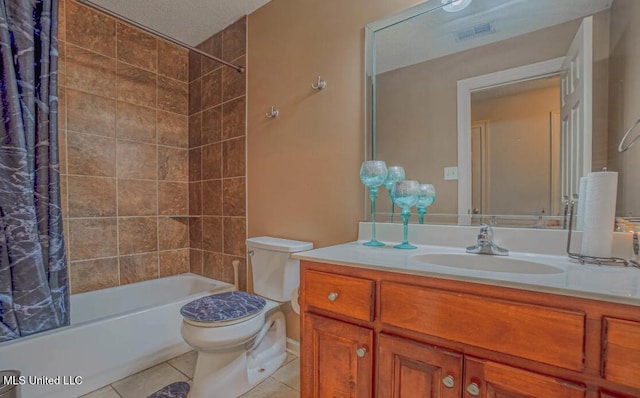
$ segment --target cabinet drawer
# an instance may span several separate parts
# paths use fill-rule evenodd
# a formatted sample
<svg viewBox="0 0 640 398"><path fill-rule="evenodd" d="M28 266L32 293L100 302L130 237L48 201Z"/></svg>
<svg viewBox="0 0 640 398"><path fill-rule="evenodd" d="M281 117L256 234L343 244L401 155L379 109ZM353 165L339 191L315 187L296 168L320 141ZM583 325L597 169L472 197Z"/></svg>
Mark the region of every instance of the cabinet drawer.
<svg viewBox="0 0 640 398"><path fill-rule="evenodd" d="M605 379L618 383L636 388L640 388L640 352L640 323L612 318L604 317L603 366L603 375Z"/></svg>
<svg viewBox="0 0 640 398"><path fill-rule="evenodd" d="M308 270L305 274L305 280L303 288L306 305L344 315L354 318L366 321L373 321L373 297L375 282L371 280Z"/></svg>
<svg viewBox="0 0 640 398"><path fill-rule="evenodd" d="M464 385L468 388L476 388L480 397L533 397L556 398L583 398L587 395L585 387L566 381L490 361L466 357L465 362L465 380Z"/></svg>
<svg viewBox="0 0 640 398"><path fill-rule="evenodd" d="M381 285L380 310L382 322L430 335L553 365L573 370L582 371L584 366L585 313L557 309L435 289L383 281Z"/></svg>

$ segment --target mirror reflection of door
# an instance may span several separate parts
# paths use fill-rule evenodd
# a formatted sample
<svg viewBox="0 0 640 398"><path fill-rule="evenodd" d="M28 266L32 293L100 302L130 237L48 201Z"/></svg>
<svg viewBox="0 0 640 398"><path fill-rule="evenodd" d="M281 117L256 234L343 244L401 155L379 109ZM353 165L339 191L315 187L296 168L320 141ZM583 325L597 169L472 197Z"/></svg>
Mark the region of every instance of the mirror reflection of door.
<svg viewBox="0 0 640 398"><path fill-rule="evenodd" d="M472 139L472 209L486 215L505 214L531 216L559 216L557 206L552 206L552 192L557 190L559 174L552 174L552 165L559 163L558 140L554 137L560 135L554 129L553 115L560 113L560 80L557 75L513 83L474 92L471 97Z"/></svg>
<svg viewBox="0 0 640 398"><path fill-rule="evenodd" d="M578 193L580 177L585 176L591 171L592 135L592 73L593 51L593 17L588 17L583 19L562 65L561 84L561 106L562 140L563 154L561 162L562 196L571 199Z"/></svg>
<svg viewBox="0 0 640 398"><path fill-rule="evenodd" d="M588 17L583 20L560 69L556 74L525 78L519 81L509 82L471 92L471 213L489 215L507 214L538 217L538 226L555 226L553 217L561 216L563 198L573 199L578 190L578 179L591 171L591 136L592 128L590 111L592 104L593 17ZM484 222L472 216L472 223Z"/></svg>
<svg viewBox="0 0 640 398"><path fill-rule="evenodd" d="M472 123L471 146L472 176L472 214L487 214L487 210L485 206L487 200L485 196L488 190L487 171L487 167L486 163L487 157L487 139L488 121L476 121Z"/></svg>

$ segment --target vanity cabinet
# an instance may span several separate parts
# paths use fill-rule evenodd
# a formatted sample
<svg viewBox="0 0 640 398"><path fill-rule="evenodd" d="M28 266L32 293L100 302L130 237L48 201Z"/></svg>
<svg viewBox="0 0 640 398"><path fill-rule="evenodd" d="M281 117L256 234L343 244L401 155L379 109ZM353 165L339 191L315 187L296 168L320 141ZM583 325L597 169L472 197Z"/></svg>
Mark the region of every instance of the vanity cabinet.
<svg viewBox="0 0 640 398"><path fill-rule="evenodd" d="M449 398L470 397L495 398L501 397L518 398L542 397L547 398L585 398L585 387L493 362L471 357L465 357L461 354L382 334L378 342L378 397L398 398L407 397Z"/></svg>
<svg viewBox="0 0 640 398"><path fill-rule="evenodd" d="M462 374L463 358L461 354L421 344L385 334L381 334L378 341L378 378L377 395L381 397L394 398L413 397L436 398L460 398L462 390Z"/></svg>
<svg viewBox="0 0 640 398"><path fill-rule="evenodd" d="M465 390L465 397L500 398L528 398L532 397L551 398L584 398L587 391L584 387L546 376L490 361L470 357L465 359L465 378L464 382Z"/></svg>
<svg viewBox="0 0 640 398"><path fill-rule="evenodd" d="M579 371L583 370L585 314L578 311L569 311L504 300L404 283L381 281L380 286L380 320L383 324L400 327L427 335L453 340L470 345L512 354L524 358Z"/></svg>
<svg viewBox="0 0 640 398"><path fill-rule="evenodd" d="M312 361L304 364L305 369L302 373L314 375L302 387L301 392L303 397L338 397L371 398L373 357L370 352L373 346L373 330L324 317L308 314L304 320L302 340L309 342L309 346L304 347L310 352L307 358Z"/></svg>
<svg viewBox="0 0 640 398"><path fill-rule="evenodd" d="M637 396L633 397L633 396L620 393L601 391L599 395L597 396L600 398L637 398Z"/></svg>
<svg viewBox="0 0 640 398"><path fill-rule="evenodd" d="M433 398L487 397L500 398L617 398L640 397L640 308L636 306L477 283L301 260L301 396L308 398L324 397Z"/></svg>
<svg viewBox="0 0 640 398"><path fill-rule="evenodd" d="M640 322L633 322L621 319L605 317L604 321L603 364L604 377L608 380L640 389Z"/></svg>
<svg viewBox="0 0 640 398"><path fill-rule="evenodd" d="M301 387L301 397L334 397L367 398L372 397L373 379L373 355L371 351L374 347L374 333L372 328L355 325L353 321L369 322L373 320L373 302L375 282L372 280L309 270L305 272L304 297L303 301L308 308L313 308L332 315L328 317L305 313L302 317L302 340L309 343L304 346L308 353L301 364L301 372L310 375L311 379ZM345 322L335 319L334 316L350 318L351 322Z"/></svg>

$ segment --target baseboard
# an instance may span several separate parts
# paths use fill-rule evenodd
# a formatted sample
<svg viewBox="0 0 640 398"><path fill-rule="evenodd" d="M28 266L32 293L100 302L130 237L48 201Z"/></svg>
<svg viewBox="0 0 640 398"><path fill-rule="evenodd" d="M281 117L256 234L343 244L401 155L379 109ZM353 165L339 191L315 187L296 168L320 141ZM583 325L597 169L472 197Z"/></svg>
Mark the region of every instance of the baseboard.
<svg viewBox="0 0 640 398"><path fill-rule="evenodd" d="M299 341L294 340L290 338L287 338L287 351L291 354L299 357L300 355L300 345Z"/></svg>

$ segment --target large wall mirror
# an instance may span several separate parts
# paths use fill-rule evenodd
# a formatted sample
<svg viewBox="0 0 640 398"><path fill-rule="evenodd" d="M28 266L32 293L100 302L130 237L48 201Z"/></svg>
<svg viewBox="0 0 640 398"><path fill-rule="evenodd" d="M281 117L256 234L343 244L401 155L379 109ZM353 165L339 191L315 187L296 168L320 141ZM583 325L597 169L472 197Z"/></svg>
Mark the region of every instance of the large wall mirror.
<svg viewBox="0 0 640 398"><path fill-rule="evenodd" d="M619 173L616 216L640 217L640 144L621 154L616 150L622 136L640 117L640 0L430 0L402 12L366 26L367 92L367 157L404 167L407 177L436 187L436 202L428 209L427 222L461 224L491 223L507 226L562 228L563 198L576 196L580 177L604 167ZM389 220L391 205L384 189L377 204L378 220Z"/></svg>

